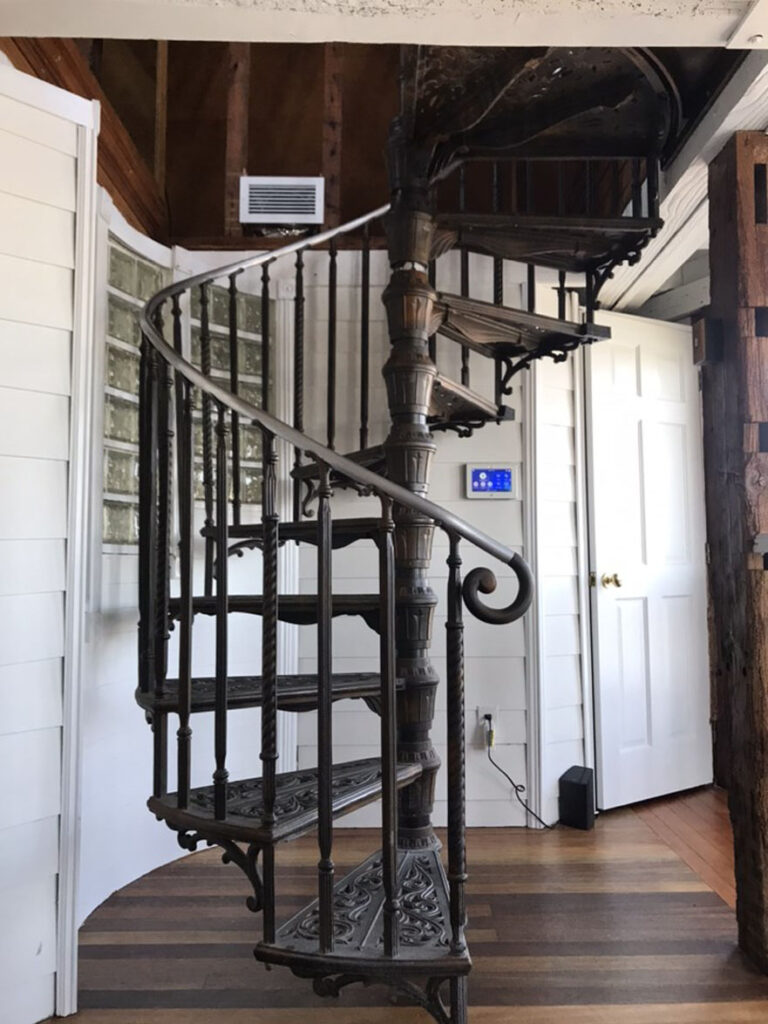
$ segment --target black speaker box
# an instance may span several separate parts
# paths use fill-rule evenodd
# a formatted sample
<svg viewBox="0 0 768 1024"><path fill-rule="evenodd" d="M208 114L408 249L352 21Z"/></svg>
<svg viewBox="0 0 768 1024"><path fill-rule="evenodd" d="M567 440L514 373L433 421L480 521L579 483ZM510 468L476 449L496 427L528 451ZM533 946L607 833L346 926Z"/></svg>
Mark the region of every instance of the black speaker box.
<svg viewBox="0 0 768 1024"><path fill-rule="evenodd" d="M593 829L595 817L594 796L594 773L592 769L580 766L572 766L559 778L559 824L584 830Z"/></svg>

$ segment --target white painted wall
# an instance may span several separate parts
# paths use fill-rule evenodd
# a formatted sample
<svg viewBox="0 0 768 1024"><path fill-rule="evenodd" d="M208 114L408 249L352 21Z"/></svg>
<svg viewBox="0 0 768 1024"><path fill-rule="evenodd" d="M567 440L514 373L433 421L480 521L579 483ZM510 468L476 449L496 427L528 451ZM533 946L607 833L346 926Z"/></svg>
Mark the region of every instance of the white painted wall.
<svg viewBox="0 0 768 1024"><path fill-rule="evenodd" d="M81 626L76 562L82 555L72 497L79 487L79 468L70 461L80 436L81 410L70 405L81 384L76 374L89 335L79 305L89 246L89 196L95 186L93 131L99 118L90 104L4 66L0 68L0 272L0 359L3 369L0 391L0 530L0 772L5 781L0 813L0 1011L4 1024L25 1024L53 1014L59 951L57 947L58 911L67 916L71 828L62 815L62 766L69 772L69 736L63 735L64 716L75 701L77 659L71 648ZM64 798L71 799L77 786L69 785Z"/></svg>

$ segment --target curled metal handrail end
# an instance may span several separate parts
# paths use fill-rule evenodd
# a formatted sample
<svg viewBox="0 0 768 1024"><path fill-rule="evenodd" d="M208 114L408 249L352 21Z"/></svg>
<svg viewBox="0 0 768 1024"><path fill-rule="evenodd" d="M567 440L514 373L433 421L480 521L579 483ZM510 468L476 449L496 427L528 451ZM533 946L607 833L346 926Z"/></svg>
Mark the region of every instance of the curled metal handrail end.
<svg viewBox="0 0 768 1024"><path fill-rule="evenodd" d="M513 603L504 608L489 607L482 602L479 595L492 593L496 590L497 582L496 576L490 569L482 567L476 568L469 572L463 582L462 595L467 608L477 619L490 624L508 624L522 617L530 606L534 593L534 582L530 567L519 554L515 554L509 563L518 580L518 592Z"/></svg>

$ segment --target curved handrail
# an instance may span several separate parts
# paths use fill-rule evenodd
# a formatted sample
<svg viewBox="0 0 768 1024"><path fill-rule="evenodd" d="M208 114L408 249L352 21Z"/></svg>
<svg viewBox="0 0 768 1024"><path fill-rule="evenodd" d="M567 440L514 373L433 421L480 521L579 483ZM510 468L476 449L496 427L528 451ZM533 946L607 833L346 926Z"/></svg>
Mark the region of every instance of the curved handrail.
<svg viewBox="0 0 768 1024"><path fill-rule="evenodd" d="M522 616L531 604L534 588L531 570L523 558L513 550L449 511L326 447L295 428L216 383L183 358L162 336L155 323L164 303L198 285L208 284L244 270L273 262L280 258L321 244L341 234L350 232L384 215L391 208L388 204L339 227L291 243L274 251L260 254L182 280L166 287L150 298L141 311L140 323L143 334L162 358L188 381L222 405L313 457L319 462L363 487L367 487L432 520L449 534L461 537L510 567L519 581L517 597L507 609L488 608L479 601L478 592L489 593L495 589L495 575L486 568L480 585L474 584L476 570L467 577L464 598L469 610L483 621L501 623L513 621Z"/></svg>

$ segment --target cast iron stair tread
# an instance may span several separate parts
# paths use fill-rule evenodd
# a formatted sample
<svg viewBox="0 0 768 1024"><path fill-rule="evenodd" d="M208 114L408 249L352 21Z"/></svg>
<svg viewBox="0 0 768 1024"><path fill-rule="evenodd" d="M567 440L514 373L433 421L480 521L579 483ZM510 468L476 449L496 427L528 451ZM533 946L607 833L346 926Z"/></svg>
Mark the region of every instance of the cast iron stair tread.
<svg viewBox="0 0 768 1024"><path fill-rule="evenodd" d="M564 271L583 272L593 265L611 261L620 262L639 253L650 238L654 237L664 222L659 218L616 217L612 218L575 218L548 216L455 213L445 213L438 216L439 227L455 234L453 245L461 246L487 255L540 265Z"/></svg>
<svg viewBox="0 0 768 1024"><path fill-rule="evenodd" d="M378 622L380 599L380 594L333 594L332 599L332 613L334 617L342 615L360 615L375 629ZM301 625L311 624L317 621L318 607L318 598L316 594L289 594L278 596L278 616L280 620ZM264 595L230 594L227 601L229 612L259 615L263 615ZM217 599L215 595L194 597L192 602L194 614L216 615L217 610ZM169 613L172 618L179 618L181 599L173 596L169 602Z"/></svg>
<svg viewBox="0 0 768 1024"><path fill-rule="evenodd" d="M332 524L332 547L335 549L344 547L360 539L377 540L381 524L379 518L357 518L333 519ZM278 533L279 543L291 541L313 544L317 544L317 520L305 520L297 522L280 522ZM228 538L234 542L231 550L241 550L247 547L260 547L263 539L263 523L241 524L228 527ZM200 532L202 536L216 537L216 527L203 527Z"/></svg>
<svg viewBox="0 0 768 1024"><path fill-rule="evenodd" d="M505 406L498 406L484 397L458 382L438 373L433 381L428 419L430 426L436 429L445 429L453 424L462 425L481 425L486 422L508 420L514 419L514 410Z"/></svg>
<svg viewBox="0 0 768 1024"><path fill-rule="evenodd" d="M270 845L302 834L314 828L318 821L318 768L311 768L277 775L276 782L275 823L271 826L262 825L263 802L262 779L256 778L227 782L227 816L222 821L214 816L214 785L192 788L187 809L178 809L176 792L148 799L148 807L158 818L180 832L193 830L206 840L225 839L242 842ZM382 785L381 761L378 757L333 764L332 798L334 819L375 800L380 796ZM400 763L396 765L397 788L403 788L419 778L423 770L419 763Z"/></svg>
<svg viewBox="0 0 768 1024"><path fill-rule="evenodd" d="M322 956L318 950L319 911L317 899L278 928L273 943L259 943L254 950L256 959L265 963L283 965L318 978L343 973L363 975L367 967L381 976L383 957L383 911L382 856L377 852L334 885L334 950ZM468 951L452 951L448 884L438 850L416 850L398 852L398 885L401 906L398 915L399 950L396 959L387 962L387 969L405 974L424 973L434 976L466 973L472 968Z"/></svg>
<svg viewBox="0 0 768 1024"><path fill-rule="evenodd" d="M316 674L278 675L277 688L279 710L291 711L306 711L316 709L318 697L318 678ZM334 673L331 680L332 700L359 699L376 702L380 696L381 678L378 673ZM230 676L227 681L227 706L229 710L262 706L262 676ZM179 679L166 679L162 696L137 691L136 698L139 705L150 711L174 712L178 711ZM214 711L216 682L214 677L192 678L191 685L192 700L191 713ZM403 680L396 680L397 689L403 688Z"/></svg>
<svg viewBox="0 0 768 1024"><path fill-rule="evenodd" d="M439 293L435 305L435 319L432 326L438 333L489 357L523 354L541 349L570 350L582 344L610 338L610 328L588 323L576 323L453 294Z"/></svg>

